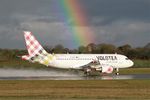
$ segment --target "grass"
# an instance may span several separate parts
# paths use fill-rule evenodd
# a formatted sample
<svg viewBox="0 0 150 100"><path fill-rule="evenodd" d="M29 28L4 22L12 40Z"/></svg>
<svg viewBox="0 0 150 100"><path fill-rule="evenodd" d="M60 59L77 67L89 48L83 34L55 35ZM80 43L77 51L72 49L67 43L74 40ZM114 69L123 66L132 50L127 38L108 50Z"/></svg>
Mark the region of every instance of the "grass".
<svg viewBox="0 0 150 100"><path fill-rule="evenodd" d="M120 68L119 73L124 74L150 74L150 68L127 68L125 69L121 69Z"/></svg>
<svg viewBox="0 0 150 100"><path fill-rule="evenodd" d="M18 59L14 59L16 60L3 60L1 61L0 59L0 67L14 67L12 68L16 67L14 68L21 67L30 67L37 68L44 67L46 66L36 63L31 63L31 62ZM134 66L132 67L137 68L150 68L150 60L133 60L134 64Z"/></svg>
<svg viewBox="0 0 150 100"><path fill-rule="evenodd" d="M16 60L8 60L0 61L0 68L31 68L35 69L46 68L45 66L37 63L32 63L28 61L24 61L19 59L14 59ZM134 64L134 66L132 67L137 68L150 68L150 60L133 60Z"/></svg>
<svg viewBox="0 0 150 100"><path fill-rule="evenodd" d="M0 68L8 68L23 69L40 69L51 70L51 69L46 67L46 66L36 63L32 63L28 61L19 60L19 59L17 60L1 61L0 64ZM119 69L119 72L122 74L150 74L150 61L148 60L141 60L143 61L139 60L135 60L134 63L135 61L135 66L131 67L132 68ZM136 66L138 67L135 67Z"/></svg>
<svg viewBox="0 0 150 100"><path fill-rule="evenodd" d="M137 100L150 99L150 80L107 80L103 81L99 80L85 80L87 81L81 80L72 80L62 81L56 80L58 81L50 80L32 80L28 81L22 80L9 80L5 81L0 81L0 99L11 100L19 100L17 99L26 100L26 99L33 100L42 100L40 99L48 100L52 99L61 100L67 100L65 99L72 100L79 100L83 99L90 100L98 100L96 99L111 100Z"/></svg>
<svg viewBox="0 0 150 100"><path fill-rule="evenodd" d="M31 63L31 62L18 59L19 60L13 60L1 61L0 64L0 68L17 68L22 69L20 68L25 68L30 69L28 68L35 69L42 69L46 68L46 66L36 63Z"/></svg>
<svg viewBox="0 0 150 100"><path fill-rule="evenodd" d="M134 66L132 67L139 68L150 68L150 60L133 60L134 64Z"/></svg>

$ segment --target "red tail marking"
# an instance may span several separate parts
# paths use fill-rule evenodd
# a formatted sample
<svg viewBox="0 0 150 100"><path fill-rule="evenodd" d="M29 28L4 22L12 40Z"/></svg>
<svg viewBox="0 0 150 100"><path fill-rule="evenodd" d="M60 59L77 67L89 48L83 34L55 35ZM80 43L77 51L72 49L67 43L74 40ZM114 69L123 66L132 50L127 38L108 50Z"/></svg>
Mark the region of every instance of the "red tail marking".
<svg viewBox="0 0 150 100"><path fill-rule="evenodd" d="M32 34L31 32L24 32L24 36L25 38L26 44L28 51L29 55L32 56L34 56L37 52L38 54L38 51L42 49L42 47L36 39Z"/></svg>

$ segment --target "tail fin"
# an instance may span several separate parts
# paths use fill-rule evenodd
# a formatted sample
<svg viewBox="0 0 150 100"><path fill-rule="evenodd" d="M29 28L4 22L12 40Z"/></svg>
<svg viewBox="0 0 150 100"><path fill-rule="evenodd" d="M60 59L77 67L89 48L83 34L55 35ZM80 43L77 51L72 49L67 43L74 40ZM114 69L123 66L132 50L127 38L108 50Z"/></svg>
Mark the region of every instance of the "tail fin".
<svg viewBox="0 0 150 100"><path fill-rule="evenodd" d="M47 66L53 61L54 56L50 54L48 54L36 39L31 32L27 31L25 31L24 34L24 36L28 52L28 55L23 55L22 58L24 60L28 60L32 62L38 62Z"/></svg>
<svg viewBox="0 0 150 100"><path fill-rule="evenodd" d="M27 31L25 31L24 34L24 36L26 44L27 49L30 56L35 56L36 54L47 53L36 39L32 34L31 32Z"/></svg>
<svg viewBox="0 0 150 100"><path fill-rule="evenodd" d="M34 57L42 55L43 57L43 55L47 55L48 54L43 48L33 35L32 33L28 31L24 31L24 36L26 44L26 45L28 52L29 55L26 55L22 56L22 59L27 60L32 60Z"/></svg>

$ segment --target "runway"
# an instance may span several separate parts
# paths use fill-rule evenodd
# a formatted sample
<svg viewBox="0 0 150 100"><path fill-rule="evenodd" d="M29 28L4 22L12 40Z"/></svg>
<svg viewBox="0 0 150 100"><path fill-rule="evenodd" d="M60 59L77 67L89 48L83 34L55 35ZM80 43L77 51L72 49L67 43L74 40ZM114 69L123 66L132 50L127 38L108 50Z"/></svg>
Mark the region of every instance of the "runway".
<svg viewBox="0 0 150 100"><path fill-rule="evenodd" d="M11 77L12 76L8 77L0 77L0 80L119 80L134 79L150 79L150 74L133 74L131 75L112 75L96 76L29 76L25 77L21 76L23 77L18 76L17 78L17 76L13 77L15 76Z"/></svg>
<svg viewBox="0 0 150 100"><path fill-rule="evenodd" d="M68 71L64 71L48 70L41 70L25 69L0 69L0 80L118 80L135 79L150 79L150 74L131 74L117 75L113 74L109 75L105 74L107 75L93 76L84 76L86 75Z"/></svg>

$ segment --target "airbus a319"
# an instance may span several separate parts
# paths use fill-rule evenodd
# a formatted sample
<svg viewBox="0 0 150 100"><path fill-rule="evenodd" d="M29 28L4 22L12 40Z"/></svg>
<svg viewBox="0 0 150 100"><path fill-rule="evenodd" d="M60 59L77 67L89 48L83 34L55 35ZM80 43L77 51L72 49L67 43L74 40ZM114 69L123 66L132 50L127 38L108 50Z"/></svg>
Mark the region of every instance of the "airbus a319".
<svg viewBox="0 0 150 100"><path fill-rule="evenodd" d="M117 76L119 73L119 69L122 68L127 68L133 66L134 63L124 55L118 54L51 54L46 51L37 40L30 31L25 31L24 33L25 43L26 41L26 46L28 51L28 55L24 55L21 57L23 60L27 60L34 63L35 62L37 62L44 65L51 67L59 68L64 69L75 69L84 71L85 74L88 75L92 72L95 71L102 73L112 73L115 68Z"/></svg>

